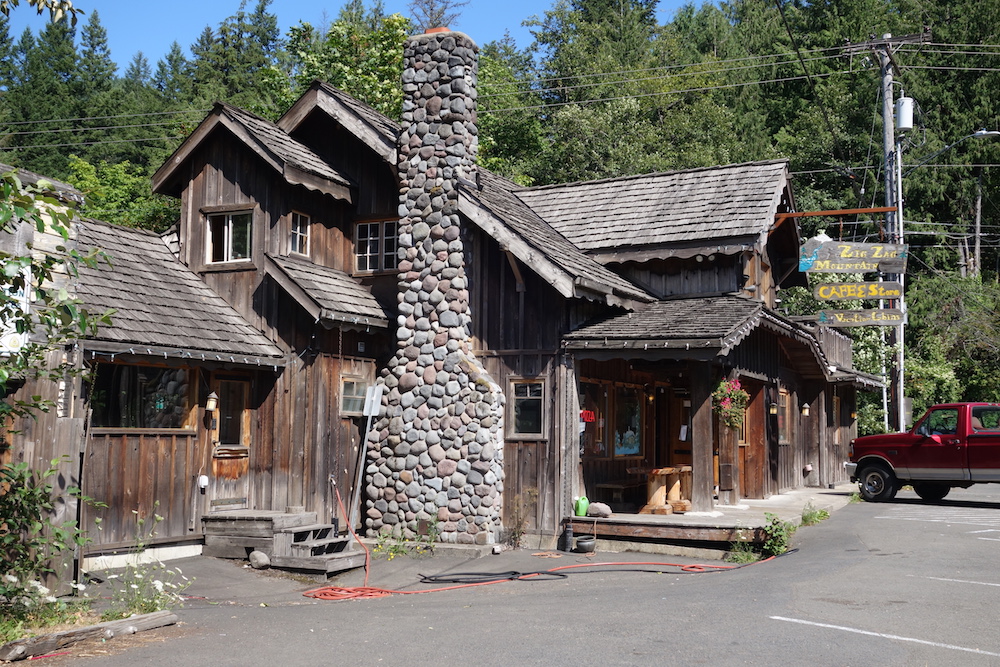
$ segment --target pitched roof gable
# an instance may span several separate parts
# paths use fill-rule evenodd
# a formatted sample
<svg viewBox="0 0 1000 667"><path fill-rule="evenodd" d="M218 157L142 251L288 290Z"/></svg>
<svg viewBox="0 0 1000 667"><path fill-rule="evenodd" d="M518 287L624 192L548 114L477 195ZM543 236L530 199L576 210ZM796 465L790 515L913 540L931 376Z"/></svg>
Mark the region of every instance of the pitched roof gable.
<svg viewBox="0 0 1000 667"><path fill-rule="evenodd" d="M350 132L395 168L397 161L397 139L400 129L399 124L367 105L348 94L324 82L316 80L310 87L277 122L277 126L291 135L299 125L315 109L319 109Z"/></svg>
<svg viewBox="0 0 1000 667"><path fill-rule="evenodd" d="M311 149L291 137L276 125L245 110L220 102L213 109L206 118L154 175L152 180L154 192L173 194L182 187L180 167L212 132L220 127L225 128L291 184L298 185L352 202L351 181L332 167Z"/></svg>
<svg viewBox="0 0 1000 667"><path fill-rule="evenodd" d="M626 304L632 300L647 301L653 298L641 289L587 257L509 192L518 186L480 167L482 190L463 186L459 210L533 270L542 273L565 297L598 295L612 303ZM392 165L396 166L396 143L400 128L399 124L340 90L317 80L311 87L277 123L280 128L291 132L316 108L321 109Z"/></svg>
<svg viewBox="0 0 1000 667"><path fill-rule="evenodd" d="M342 271L317 265L305 259L285 256L275 256L268 254L266 272L315 319L328 326L340 326L359 328L387 328L390 317L367 289Z"/></svg>
<svg viewBox="0 0 1000 667"><path fill-rule="evenodd" d="M640 288L614 273L583 253L514 195L515 184L486 170L479 168L480 189L469 183L461 186L460 211L474 223L534 271L545 277L565 298L580 297L599 298L613 305L633 307L633 301L646 302L654 298Z"/></svg>
<svg viewBox="0 0 1000 667"><path fill-rule="evenodd" d="M96 335L82 342L85 348L113 352L214 360L250 365L283 365L283 352L170 253L169 248L157 234L143 230L117 226L94 220L79 221L78 243L81 249L100 248L110 256L110 266L103 261L98 268L81 266L76 284L77 296L91 313L101 313L113 308L112 326L101 326Z"/></svg>
<svg viewBox="0 0 1000 667"><path fill-rule="evenodd" d="M787 161L782 160L732 165L567 184L518 189L515 194L556 229L584 251L594 253L613 249L626 250L685 243L759 237L770 229L787 187Z"/></svg>

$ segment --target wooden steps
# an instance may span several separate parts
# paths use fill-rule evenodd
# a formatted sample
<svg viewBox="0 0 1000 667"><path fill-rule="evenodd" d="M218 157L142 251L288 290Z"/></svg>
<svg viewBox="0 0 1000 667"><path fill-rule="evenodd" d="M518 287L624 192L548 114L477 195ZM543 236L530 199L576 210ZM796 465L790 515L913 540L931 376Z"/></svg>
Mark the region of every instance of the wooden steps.
<svg viewBox="0 0 1000 667"><path fill-rule="evenodd" d="M268 556L273 567L330 574L364 565L365 556L363 551L348 550L351 541L348 535L339 535L334 524L319 523L315 512L291 513L237 510L232 512L221 512L203 517L205 540L203 555L222 558L246 559L252 551L260 551Z"/></svg>

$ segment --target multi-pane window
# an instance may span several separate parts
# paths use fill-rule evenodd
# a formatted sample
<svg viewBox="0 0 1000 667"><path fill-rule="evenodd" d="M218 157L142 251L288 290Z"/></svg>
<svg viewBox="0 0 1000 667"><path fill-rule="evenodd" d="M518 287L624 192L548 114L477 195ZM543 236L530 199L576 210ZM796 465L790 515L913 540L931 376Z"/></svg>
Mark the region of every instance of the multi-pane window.
<svg viewBox="0 0 1000 667"><path fill-rule="evenodd" d="M294 211L291 214L290 247L290 251L296 253L307 255L309 252L309 242L310 216Z"/></svg>
<svg viewBox="0 0 1000 667"><path fill-rule="evenodd" d="M367 387L367 383L359 378L349 378L345 377L342 381L341 413L345 415L352 415L356 416L362 414L366 397Z"/></svg>
<svg viewBox="0 0 1000 667"><path fill-rule="evenodd" d="M225 262L242 260L251 258L252 224L252 211L239 212L214 215L209 216L210 248L210 262Z"/></svg>
<svg viewBox="0 0 1000 667"><path fill-rule="evenodd" d="M538 381L518 381L513 383L513 433L517 435L543 435L543 383Z"/></svg>
<svg viewBox="0 0 1000 667"><path fill-rule="evenodd" d="M394 270L398 264L396 255L398 220L357 223L356 229L355 245L356 259L356 272L372 272Z"/></svg>

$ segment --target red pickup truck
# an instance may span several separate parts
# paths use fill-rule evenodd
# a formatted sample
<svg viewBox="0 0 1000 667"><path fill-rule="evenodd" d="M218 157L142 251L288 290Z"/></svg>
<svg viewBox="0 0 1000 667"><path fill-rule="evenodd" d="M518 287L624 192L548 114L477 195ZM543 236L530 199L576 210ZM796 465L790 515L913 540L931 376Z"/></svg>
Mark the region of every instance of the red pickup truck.
<svg viewBox="0 0 1000 667"><path fill-rule="evenodd" d="M859 437L851 442L846 468L851 480L859 482L860 495L865 501L891 501L903 484L910 484L921 499L930 501L941 500L954 487L966 488L976 483L1000 482L1000 404L980 403L952 403L932 406L909 432Z"/></svg>

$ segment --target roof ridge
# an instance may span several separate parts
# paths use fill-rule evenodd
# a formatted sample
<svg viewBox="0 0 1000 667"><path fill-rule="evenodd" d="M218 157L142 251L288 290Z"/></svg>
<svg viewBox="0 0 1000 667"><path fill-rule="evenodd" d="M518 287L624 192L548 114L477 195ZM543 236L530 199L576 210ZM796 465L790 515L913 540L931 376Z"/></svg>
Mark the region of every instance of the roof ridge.
<svg viewBox="0 0 1000 667"><path fill-rule="evenodd" d="M764 166L778 164L789 164L789 158L777 159L701 167L670 171L645 173L591 180L584 180L536 186L518 186L514 192L535 191L588 184L597 184L630 180L653 177L658 177L737 168L741 167Z"/></svg>

